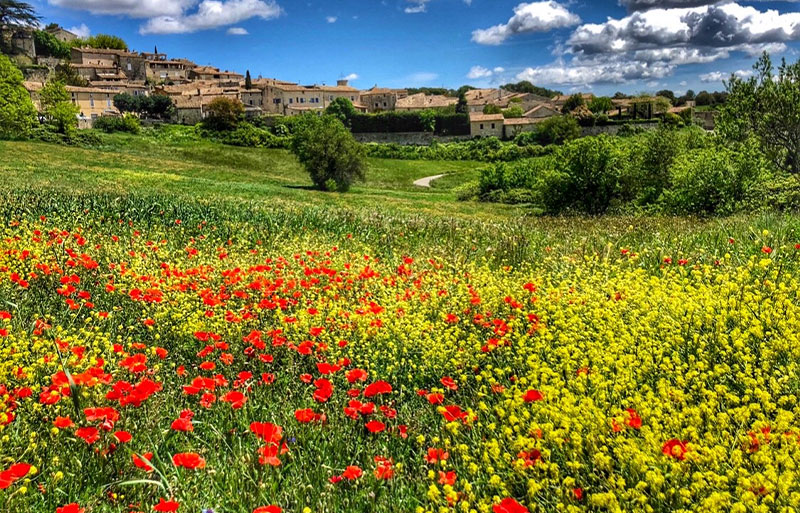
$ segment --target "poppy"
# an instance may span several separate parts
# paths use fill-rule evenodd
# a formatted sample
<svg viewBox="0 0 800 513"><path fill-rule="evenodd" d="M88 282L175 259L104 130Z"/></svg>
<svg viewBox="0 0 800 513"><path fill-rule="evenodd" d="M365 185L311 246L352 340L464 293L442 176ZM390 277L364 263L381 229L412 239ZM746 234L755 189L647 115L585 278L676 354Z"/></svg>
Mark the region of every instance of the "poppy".
<svg viewBox="0 0 800 513"><path fill-rule="evenodd" d="M361 468L357 466L348 466L341 476L349 480L355 480L359 478L364 474Z"/></svg>
<svg viewBox="0 0 800 513"><path fill-rule="evenodd" d="M435 405L442 404L444 400L444 398L443 394L437 393L431 393L427 395L427 399L430 404Z"/></svg>
<svg viewBox="0 0 800 513"><path fill-rule="evenodd" d="M444 471L439 471L439 484L445 485L449 485L451 486L455 484L457 477L455 471L442 472Z"/></svg>
<svg viewBox="0 0 800 513"><path fill-rule="evenodd" d="M329 380L325 379L318 379L314 381L316 389L313 395L314 400L318 402L326 402L331 396L333 392L333 386Z"/></svg>
<svg viewBox="0 0 800 513"><path fill-rule="evenodd" d="M66 429L72 427L74 424L72 420L68 417L56 417L54 422L54 426L60 429Z"/></svg>
<svg viewBox="0 0 800 513"><path fill-rule="evenodd" d="M283 434L282 427L268 422L264 423L254 422L250 426L250 430L260 439L269 443L278 443L282 438Z"/></svg>
<svg viewBox="0 0 800 513"><path fill-rule="evenodd" d="M247 401L247 397L241 392L237 391L230 391L222 397L222 401L230 403L233 409L238 409L242 408Z"/></svg>
<svg viewBox="0 0 800 513"><path fill-rule="evenodd" d="M376 467L374 471L374 474L377 479L387 480L391 479L394 475L393 463L392 459L387 458L380 456L375 456L374 460L376 463Z"/></svg>
<svg viewBox="0 0 800 513"><path fill-rule="evenodd" d="M171 425L171 429L175 431L184 432L193 432L194 428L191 418L180 417L173 421Z"/></svg>
<svg viewBox="0 0 800 513"><path fill-rule="evenodd" d="M276 505L267 505L269 506L265 506L259 507L253 510L253 513L282 513L282 508Z"/></svg>
<svg viewBox="0 0 800 513"><path fill-rule="evenodd" d="M442 449L432 448L428 448L427 454L425 455L425 459L426 463L431 464L435 464L441 461L446 461L449 457L449 453Z"/></svg>
<svg viewBox="0 0 800 513"><path fill-rule="evenodd" d="M100 437L98 429L93 427L83 427L78 429L77 429L75 433L77 437L83 439L86 443L90 445L98 441Z"/></svg>
<svg viewBox="0 0 800 513"><path fill-rule="evenodd" d="M76 503L72 503L56 508L56 513L84 513L85 510L79 506L80 505Z"/></svg>
<svg viewBox="0 0 800 513"><path fill-rule="evenodd" d="M368 398L375 396L375 395L391 393L392 389L391 385L385 381L376 381L365 388L364 392L364 396Z"/></svg>
<svg viewBox="0 0 800 513"><path fill-rule="evenodd" d="M662 449L662 453L666 456L671 457L679 461L683 461L688 450L687 443L689 442L685 440L683 441L676 439L670 439L663 444Z"/></svg>
<svg viewBox="0 0 800 513"><path fill-rule="evenodd" d="M306 409L300 409L295 411L295 417L299 422L303 423L307 423L319 421L322 422L326 417L322 414L315 413L312 409L308 408Z"/></svg>
<svg viewBox="0 0 800 513"><path fill-rule="evenodd" d="M167 501L162 497L157 505L153 506L153 511L164 513L172 513L176 512L179 508L180 504L174 501Z"/></svg>
<svg viewBox="0 0 800 513"><path fill-rule="evenodd" d="M376 433L381 432L385 430L385 424L382 422L374 420L368 422L365 426L370 433Z"/></svg>
<svg viewBox="0 0 800 513"><path fill-rule="evenodd" d="M172 459L173 463L176 467L181 467L189 469L201 469L205 468L206 464L205 460L197 453L179 453L174 455Z"/></svg>
<svg viewBox="0 0 800 513"><path fill-rule="evenodd" d="M642 425L642 419L634 409L629 408L625 410L627 414L626 423L629 427L636 429L640 429Z"/></svg>
<svg viewBox="0 0 800 513"><path fill-rule="evenodd" d="M493 513L530 513L528 509L512 498L504 498L500 503L493 506Z"/></svg>
<svg viewBox="0 0 800 513"><path fill-rule="evenodd" d="M527 391L523 396L523 400L527 403L543 400L544 396L540 391L533 389Z"/></svg>
<svg viewBox="0 0 800 513"><path fill-rule="evenodd" d="M121 443L128 443L132 440L132 436L129 432L125 431L117 431L113 436Z"/></svg>
<svg viewBox="0 0 800 513"><path fill-rule="evenodd" d="M448 376L446 376L441 379L442 386L443 385L450 390L454 391L458 390L458 386L452 378Z"/></svg>
<svg viewBox="0 0 800 513"><path fill-rule="evenodd" d="M351 370L347 372L346 377L349 383L353 383L357 381L364 381L368 378L368 373L362 369L357 368Z"/></svg>

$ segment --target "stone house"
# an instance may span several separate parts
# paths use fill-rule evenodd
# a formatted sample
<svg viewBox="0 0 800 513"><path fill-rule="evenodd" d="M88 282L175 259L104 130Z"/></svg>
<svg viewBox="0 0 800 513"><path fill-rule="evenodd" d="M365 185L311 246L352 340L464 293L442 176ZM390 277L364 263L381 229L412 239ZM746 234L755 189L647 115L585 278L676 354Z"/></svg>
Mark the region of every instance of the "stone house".
<svg viewBox="0 0 800 513"><path fill-rule="evenodd" d="M469 118L470 124L470 132L473 137L494 137L503 138L504 134L504 118L502 114L493 114L471 113Z"/></svg>
<svg viewBox="0 0 800 513"><path fill-rule="evenodd" d="M339 80L336 86L322 86L316 85L304 86L288 83L275 83L265 86L262 107L265 112L290 116L310 112L316 112L320 113L336 99L341 97L346 98L356 104L359 99L359 90L349 86L347 80Z"/></svg>
<svg viewBox="0 0 800 513"><path fill-rule="evenodd" d="M359 96L359 103L364 106L367 111L371 113L383 111L390 111L395 109L397 101L407 97L409 93L404 89L396 89L378 88L377 85L370 89L361 92Z"/></svg>
<svg viewBox="0 0 800 513"><path fill-rule="evenodd" d="M72 65L85 79L92 80L102 79L106 76L117 75L120 71L128 80L143 81L147 79L147 60L140 54L123 50L100 49L90 48L78 48L72 47L70 60Z"/></svg>
<svg viewBox="0 0 800 513"><path fill-rule="evenodd" d="M229 71L222 71L217 68L209 66L198 66L188 70L187 77L190 80L219 81L234 81L237 83L244 79L244 75Z"/></svg>
<svg viewBox="0 0 800 513"><path fill-rule="evenodd" d="M420 93L396 100L395 111L418 111L430 109L445 108L456 105L459 99L440 95L432 95L428 96L423 93Z"/></svg>
<svg viewBox="0 0 800 513"><path fill-rule="evenodd" d="M44 29L45 31L53 36L58 40L65 43L68 43L77 39L79 39L77 35L67 30L60 26L55 26Z"/></svg>

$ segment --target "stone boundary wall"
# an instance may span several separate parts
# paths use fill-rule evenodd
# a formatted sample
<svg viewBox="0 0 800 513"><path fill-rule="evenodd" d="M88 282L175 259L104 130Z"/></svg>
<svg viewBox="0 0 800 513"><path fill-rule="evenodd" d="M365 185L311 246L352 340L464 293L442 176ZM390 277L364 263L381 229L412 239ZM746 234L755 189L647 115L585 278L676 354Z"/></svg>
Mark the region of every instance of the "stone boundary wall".
<svg viewBox="0 0 800 513"><path fill-rule="evenodd" d="M581 137L601 135L600 134L616 135L625 125L615 124L613 125L582 127L581 130ZM647 130L651 130L655 129L659 126L659 122L657 121L650 123L636 123L628 125L629 126L635 128Z"/></svg>
<svg viewBox="0 0 800 513"><path fill-rule="evenodd" d="M354 133L353 135L356 140L363 143L393 143L401 145L409 145L426 146L435 141L441 143L470 140L473 137L469 135L457 136L438 136L428 132L399 132L397 133Z"/></svg>

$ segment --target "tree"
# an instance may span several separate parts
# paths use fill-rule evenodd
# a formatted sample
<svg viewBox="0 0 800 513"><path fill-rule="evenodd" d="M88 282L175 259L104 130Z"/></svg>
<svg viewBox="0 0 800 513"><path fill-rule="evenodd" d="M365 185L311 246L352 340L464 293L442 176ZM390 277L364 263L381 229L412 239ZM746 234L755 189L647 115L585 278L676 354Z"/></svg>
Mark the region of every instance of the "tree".
<svg viewBox="0 0 800 513"><path fill-rule="evenodd" d="M614 109L614 105L611 99L607 97L596 97L591 100L588 106L589 110L595 114L600 114L605 113Z"/></svg>
<svg viewBox="0 0 800 513"><path fill-rule="evenodd" d="M529 81L524 80L519 82L502 85L501 88L508 91L518 93L530 93L549 98L556 96L561 95L561 91L552 90L534 85Z"/></svg>
<svg viewBox="0 0 800 513"><path fill-rule="evenodd" d="M583 97L579 94L575 94L569 97L562 108L562 113L566 114L571 112L581 106L585 105L585 101Z"/></svg>
<svg viewBox="0 0 800 513"><path fill-rule="evenodd" d="M337 117L327 116L318 117L312 114L305 114L293 138L291 149L301 163L309 173L314 184L319 190L346 192L356 180L364 181L366 168L366 152L363 146L356 141L348 130Z"/></svg>
<svg viewBox="0 0 800 513"><path fill-rule="evenodd" d="M223 95L212 100L206 108L207 115L203 123L207 129L219 131L233 130L237 127L240 119L244 112L244 108L240 100L228 98Z"/></svg>
<svg viewBox="0 0 800 513"><path fill-rule="evenodd" d="M755 74L746 81L733 75L726 83L728 95L726 104L721 108L717 126L719 133L729 141L743 143L752 138L758 140L765 154L777 168L795 175L800 174L800 60L792 65L783 60L776 76L769 54L765 52L754 66Z"/></svg>
<svg viewBox="0 0 800 513"><path fill-rule="evenodd" d="M55 67L55 72L52 78L55 80L63 82L65 85L70 86L85 87L89 85L88 80L81 76L76 69L71 66L69 62L63 62Z"/></svg>
<svg viewBox="0 0 800 513"><path fill-rule="evenodd" d="M697 106L708 106L713 105L714 100L712 95L706 91L702 91L698 93L695 99Z"/></svg>
<svg viewBox="0 0 800 513"><path fill-rule="evenodd" d="M6 56L0 54L0 138L13 138L24 137L36 123L36 111L29 94L23 86L23 75Z"/></svg>
<svg viewBox="0 0 800 513"><path fill-rule="evenodd" d="M626 99L629 97L626 94L618 91L618 92L615 93L612 98L615 99Z"/></svg>
<svg viewBox="0 0 800 513"><path fill-rule="evenodd" d="M252 81L251 77L250 72L249 70L246 71L245 84L245 89L249 90L252 89Z"/></svg>
<svg viewBox="0 0 800 513"><path fill-rule="evenodd" d="M325 114L333 116L340 120L345 126L350 126L350 120L358 113L350 100L344 97L339 97L334 99L325 110Z"/></svg>
<svg viewBox="0 0 800 513"><path fill-rule="evenodd" d="M666 98L671 102L669 103L675 104L677 98L673 91L665 89L664 90L658 91L655 96L658 96Z"/></svg>
<svg viewBox="0 0 800 513"><path fill-rule="evenodd" d="M70 57L70 47L51 34L45 31L38 30L34 32L34 41L37 55L57 57L57 58L66 59Z"/></svg>
<svg viewBox="0 0 800 513"><path fill-rule="evenodd" d="M100 49L105 49L128 50L128 45L123 39L117 36L105 34L99 34L83 39L76 39L69 44L74 47L88 47Z"/></svg>
<svg viewBox="0 0 800 513"><path fill-rule="evenodd" d="M669 111L672 106L671 102L668 98L661 96L656 96L653 100L653 112L657 114L664 114Z"/></svg>
<svg viewBox="0 0 800 513"><path fill-rule="evenodd" d="M26 27L35 26L40 18L36 13L34 9L30 4L13 0L0 0L0 27L9 26Z"/></svg>
<svg viewBox="0 0 800 513"><path fill-rule="evenodd" d="M500 114L502 113L502 109L498 106L494 104L486 104L483 109L483 114Z"/></svg>
<svg viewBox="0 0 800 513"><path fill-rule="evenodd" d="M513 105L508 108L502 111L504 118L520 118L524 116L524 109L519 105Z"/></svg>
<svg viewBox="0 0 800 513"><path fill-rule="evenodd" d="M68 134L77 127L77 116L80 111L79 107L71 102L70 95L62 82L50 80L45 85L40 92L40 100L43 114L46 122L62 134Z"/></svg>
<svg viewBox="0 0 800 513"><path fill-rule="evenodd" d="M127 93L114 95L113 102L114 106L122 113L142 113L142 103L140 100L141 96L134 96Z"/></svg>
<svg viewBox="0 0 800 513"><path fill-rule="evenodd" d="M169 96L161 94L154 94L147 97L142 97L146 98L145 111L150 117L164 119L170 118L174 111L174 104Z"/></svg>
<svg viewBox="0 0 800 513"><path fill-rule="evenodd" d="M577 120L570 116L555 116L546 120L539 125L536 132L538 141L541 145L558 144L562 144L567 141L580 137L581 130Z"/></svg>

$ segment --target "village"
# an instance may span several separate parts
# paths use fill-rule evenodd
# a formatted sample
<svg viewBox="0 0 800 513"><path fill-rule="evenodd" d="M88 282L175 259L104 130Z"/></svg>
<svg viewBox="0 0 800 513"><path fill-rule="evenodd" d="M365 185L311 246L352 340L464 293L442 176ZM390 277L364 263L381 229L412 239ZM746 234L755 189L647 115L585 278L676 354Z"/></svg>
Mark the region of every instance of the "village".
<svg viewBox="0 0 800 513"><path fill-rule="evenodd" d="M527 92L517 92L499 88L478 88L465 91L462 98L422 92L410 94L408 90L374 86L365 90L352 87L346 79L337 79L335 85L320 84L304 85L275 78L254 77L210 66L199 65L188 59L171 57L155 48L150 52L72 46L67 65L86 82L86 86L66 85L71 100L79 109L79 128L90 128L99 116L120 116L114 97L122 93L137 96L164 95L170 98L174 106L171 122L193 125L206 118L208 105L216 98L225 97L241 102L247 117L270 116L293 116L311 112L321 114L337 98L347 98L358 112L375 113L391 111L415 112L458 108L469 117L469 133L457 134L463 137L495 137L508 140L521 133L534 131L540 122L563 115L565 105L574 95L559 94L549 97ZM659 97L640 99L614 98L603 114L609 119L638 118L645 121L665 112L678 114L695 106L691 100L678 107L668 105L659 111ZM28 32L20 31L10 40L13 47L33 61L42 64L26 77L25 86L36 106L40 107L38 94L58 60L36 54L36 45ZM594 98L593 94L577 93L584 102L570 113L579 119L593 116L587 106ZM76 35L58 26L51 26L46 31L64 44L78 39ZM713 117L707 116L701 121L707 129L713 127Z"/></svg>

